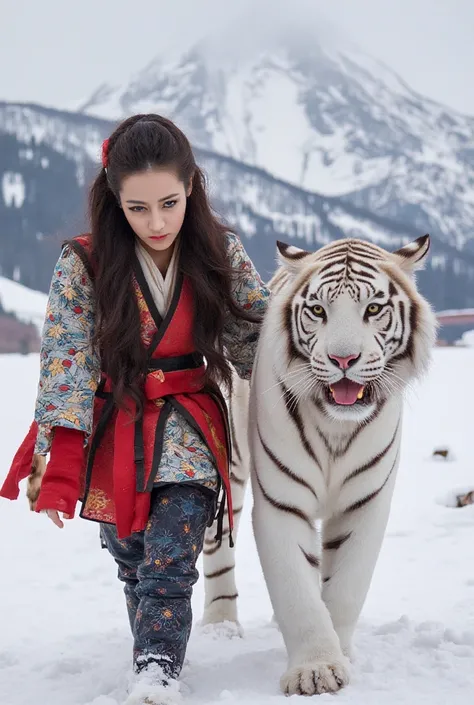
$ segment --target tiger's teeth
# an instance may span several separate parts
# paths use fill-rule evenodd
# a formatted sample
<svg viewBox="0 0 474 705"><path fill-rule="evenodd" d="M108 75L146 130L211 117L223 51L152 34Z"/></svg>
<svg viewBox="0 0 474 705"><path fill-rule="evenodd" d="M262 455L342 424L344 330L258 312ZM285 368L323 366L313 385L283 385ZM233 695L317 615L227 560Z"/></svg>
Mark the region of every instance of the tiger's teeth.
<svg viewBox="0 0 474 705"><path fill-rule="evenodd" d="M357 396L357 399L360 400L363 398L364 392L364 388L362 388L359 392Z"/></svg>

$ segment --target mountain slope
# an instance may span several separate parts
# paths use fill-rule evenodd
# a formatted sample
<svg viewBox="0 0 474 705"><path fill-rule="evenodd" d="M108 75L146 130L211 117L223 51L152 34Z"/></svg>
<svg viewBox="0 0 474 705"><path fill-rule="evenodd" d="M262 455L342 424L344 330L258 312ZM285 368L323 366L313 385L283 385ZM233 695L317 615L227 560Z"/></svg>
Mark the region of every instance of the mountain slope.
<svg viewBox="0 0 474 705"><path fill-rule="evenodd" d="M35 325L40 332L44 322L47 300L47 296L44 292L32 290L18 283L0 276L0 305L5 312L14 314L17 319L27 324L31 323Z"/></svg>
<svg viewBox="0 0 474 705"><path fill-rule="evenodd" d="M110 121L29 105L0 103L0 151L3 157L0 172L0 274L35 289L47 291L61 241L82 231L84 227L85 186L96 172L101 140L114 128ZM312 249L338 237L357 236L393 249L420 235L423 231L371 213L337 197L327 197L301 189L276 178L263 170L203 149L196 149L197 160L208 176L212 201L219 212L241 235L247 250L264 277L269 277L274 268L276 238ZM437 309L474 306L474 255L462 254L435 233L433 237L433 252L426 271L420 274L420 284Z"/></svg>
<svg viewBox="0 0 474 705"><path fill-rule="evenodd" d="M18 283L0 276L0 353L37 352L40 348L40 335L44 321L47 299L46 293L33 291Z"/></svg>
<svg viewBox="0 0 474 705"><path fill-rule="evenodd" d="M255 41L239 53L226 53L227 34L220 39L215 36L174 57L158 57L126 85L117 88L103 85L78 109L85 114L116 119L137 112L159 112L175 119L199 146L266 170L275 176L308 190L340 197L386 217L413 225L423 231L437 232L443 240L459 248L467 245L474 250L472 223L474 218L474 119L461 115L414 92L391 70L352 46L329 45L314 36L309 43L305 34L300 37L289 32L263 52Z"/></svg>

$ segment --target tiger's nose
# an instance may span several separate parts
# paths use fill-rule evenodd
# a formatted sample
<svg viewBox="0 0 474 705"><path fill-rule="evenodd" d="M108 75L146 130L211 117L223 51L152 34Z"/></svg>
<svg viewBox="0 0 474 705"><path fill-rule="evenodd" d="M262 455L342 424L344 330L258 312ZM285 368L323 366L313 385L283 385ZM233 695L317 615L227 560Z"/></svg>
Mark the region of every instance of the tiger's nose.
<svg viewBox="0 0 474 705"><path fill-rule="evenodd" d="M342 357L335 355L327 354L332 363L338 367L343 370L347 370L349 367L357 362L361 356L359 352L359 354L355 354L344 357Z"/></svg>

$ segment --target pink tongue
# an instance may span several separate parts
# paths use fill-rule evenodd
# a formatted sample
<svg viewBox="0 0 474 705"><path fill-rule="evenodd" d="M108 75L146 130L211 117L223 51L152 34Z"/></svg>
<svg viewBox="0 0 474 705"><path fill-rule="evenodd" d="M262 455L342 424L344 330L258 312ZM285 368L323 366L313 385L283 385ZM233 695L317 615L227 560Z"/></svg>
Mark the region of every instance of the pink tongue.
<svg viewBox="0 0 474 705"><path fill-rule="evenodd" d="M363 388L363 386L346 378L344 378L331 386L335 403L343 405L351 405L355 403L360 392Z"/></svg>

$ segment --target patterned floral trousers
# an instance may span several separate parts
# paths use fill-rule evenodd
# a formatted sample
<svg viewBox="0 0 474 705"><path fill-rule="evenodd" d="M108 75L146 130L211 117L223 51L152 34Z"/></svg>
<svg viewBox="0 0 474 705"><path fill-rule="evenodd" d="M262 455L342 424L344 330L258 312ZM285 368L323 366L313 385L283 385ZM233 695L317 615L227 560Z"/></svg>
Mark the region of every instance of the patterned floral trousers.
<svg viewBox="0 0 474 705"><path fill-rule="evenodd" d="M101 524L101 537L103 543L118 564L118 578L125 583L124 588L131 629L134 639L134 668L137 673L152 663L161 666L168 677L177 678L182 668L192 625L191 594L199 575L195 565L203 546L205 529L212 521L215 508L215 492L204 487L187 483L176 483L155 487L152 493L150 515L146 529L122 540L117 539L115 525Z"/></svg>

